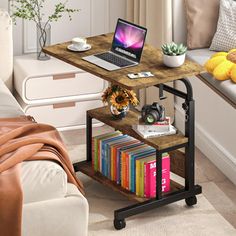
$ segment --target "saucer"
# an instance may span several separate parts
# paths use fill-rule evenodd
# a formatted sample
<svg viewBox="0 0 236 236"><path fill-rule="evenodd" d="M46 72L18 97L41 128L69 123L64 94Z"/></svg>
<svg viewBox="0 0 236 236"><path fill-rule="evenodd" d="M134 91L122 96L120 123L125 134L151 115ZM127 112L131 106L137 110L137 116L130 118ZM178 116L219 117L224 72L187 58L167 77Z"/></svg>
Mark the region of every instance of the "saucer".
<svg viewBox="0 0 236 236"><path fill-rule="evenodd" d="M82 52L87 51L91 49L91 45L90 44L86 44L83 48L79 49L76 48L72 45L74 44L71 44L67 46L67 49L74 52Z"/></svg>

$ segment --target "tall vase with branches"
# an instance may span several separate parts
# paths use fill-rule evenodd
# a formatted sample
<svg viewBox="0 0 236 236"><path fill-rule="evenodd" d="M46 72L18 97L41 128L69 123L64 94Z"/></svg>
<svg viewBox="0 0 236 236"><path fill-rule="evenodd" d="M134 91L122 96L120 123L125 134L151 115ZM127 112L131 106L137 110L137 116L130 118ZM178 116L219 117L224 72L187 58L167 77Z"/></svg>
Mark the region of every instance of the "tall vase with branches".
<svg viewBox="0 0 236 236"><path fill-rule="evenodd" d="M67 14L70 20L72 20L72 14L78 12L80 9L73 9L67 7L68 0L64 2L60 2L56 4L52 13L48 15L45 15L44 10L46 1L51 1L49 0L9 0L11 5L12 13L12 18L15 23L17 18L21 18L27 20L35 22L37 28L37 32L38 58L40 60L46 60L50 58L47 55L43 53L42 48L50 44L50 27L51 29L50 22L57 22L61 17L62 19L63 14Z"/></svg>

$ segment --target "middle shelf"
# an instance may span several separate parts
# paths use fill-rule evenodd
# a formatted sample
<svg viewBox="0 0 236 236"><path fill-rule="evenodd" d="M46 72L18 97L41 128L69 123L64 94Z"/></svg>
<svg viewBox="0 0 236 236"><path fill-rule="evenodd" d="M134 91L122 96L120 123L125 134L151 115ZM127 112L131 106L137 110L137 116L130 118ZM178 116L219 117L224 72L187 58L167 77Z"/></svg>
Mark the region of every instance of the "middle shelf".
<svg viewBox="0 0 236 236"><path fill-rule="evenodd" d="M135 138L151 146L160 151L161 150L175 146L183 144L185 144L188 142L188 138L179 132L177 134L171 135L152 138L145 139L138 134L132 129L132 125L137 124L139 119L140 113L138 112L132 111L130 110L125 118L121 120L114 119L111 114L108 107L106 106L107 107L103 107L94 109L87 111L87 112L89 116L98 120L120 131L124 134L126 134Z"/></svg>

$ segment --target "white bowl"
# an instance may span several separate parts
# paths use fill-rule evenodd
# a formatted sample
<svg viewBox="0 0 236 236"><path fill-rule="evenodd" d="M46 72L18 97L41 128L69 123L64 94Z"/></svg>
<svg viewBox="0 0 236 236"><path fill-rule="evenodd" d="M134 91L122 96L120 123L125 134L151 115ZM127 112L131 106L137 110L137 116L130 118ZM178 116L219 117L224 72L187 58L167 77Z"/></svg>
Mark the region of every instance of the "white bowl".
<svg viewBox="0 0 236 236"><path fill-rule="evenodd" d="M185 60L185 55L187 54L184 54L176 56L171 56L163 54L163 62L166 66L171 67L178 67L184 64Z"/></svg>

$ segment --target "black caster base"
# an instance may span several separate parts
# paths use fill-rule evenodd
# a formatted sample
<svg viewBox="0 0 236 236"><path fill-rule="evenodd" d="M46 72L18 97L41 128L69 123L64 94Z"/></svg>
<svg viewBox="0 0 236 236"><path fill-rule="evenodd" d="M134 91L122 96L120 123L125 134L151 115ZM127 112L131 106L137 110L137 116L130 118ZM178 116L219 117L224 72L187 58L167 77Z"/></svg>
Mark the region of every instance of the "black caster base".
<svg viewBox="0 0 236 236"><path fill-rule="evenodd" d="M188 206L192 206L197 204L197 200L196 196L194 196L192 197L186 198L185 201L187 205Z"/></svg>
<svg viewBox="0 0 236 236"><path fill-rule="evenodd" d="M114 225L114 227L116 230L120 230L126 227L126 223L124 219L122 220L118 220L114 219L114 223L113 221Z"/></svg>

